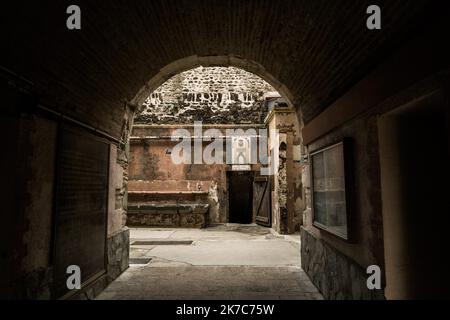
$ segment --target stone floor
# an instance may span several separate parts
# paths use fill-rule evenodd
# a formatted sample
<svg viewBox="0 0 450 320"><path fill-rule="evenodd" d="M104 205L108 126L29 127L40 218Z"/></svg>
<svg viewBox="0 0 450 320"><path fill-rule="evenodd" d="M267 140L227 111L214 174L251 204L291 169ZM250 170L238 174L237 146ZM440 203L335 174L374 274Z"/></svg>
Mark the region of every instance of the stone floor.
<svg viewBox="0 0 450 320"><path fill-rule="evenodd" d="M323 299L320 294L300 267L300 235L281 236L266 228L254 225L239 225L230 224L202 229L168 229L138 228L130 230L131 239L130 258L152 258L146 265L133 264L100 295L98 299L249 299L255 300L276 299ZM132 244L137 241L159 241L158 245ZM193 244L173 244L183 240L191 240Z"/></svg>

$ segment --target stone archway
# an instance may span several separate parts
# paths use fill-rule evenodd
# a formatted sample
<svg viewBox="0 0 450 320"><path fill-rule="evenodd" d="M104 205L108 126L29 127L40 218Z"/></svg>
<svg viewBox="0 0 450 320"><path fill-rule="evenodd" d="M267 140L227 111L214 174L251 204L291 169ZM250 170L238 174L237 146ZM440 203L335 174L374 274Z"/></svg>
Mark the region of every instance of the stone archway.
<svg viewBox="0 0 450 320"><path fill-rule="evenodd" d="M272 75L260 64L253 61L231 55L229 56L192 56L177 60L163 68L142 87L131 102L133 109L128 109L124 126L126 129L124 136L128 137L133 124L130 120L134 114L138 113L146 98L155 90L164 83L174 76L183 72L200 66L205 67L235 67L251 73L259 77L264 80L269 84L281 95L288 106L287 115L281 116L277 111L277 116L272 115L268 121L272 121L274 124L271 129L280 129L285 140L288 134L290 147L289 152L292 153L294 143L300 150L302 141L301 136L302 121L295 105L293 96L287 86L282 83ZM279 224L282 219L273 219L278 223L277 227L284 233L293 232L297 229L293 227L294 220L301 223L301 217L304 203L302 187L301 186L300 162L298 160L297 163L289 166L289 170L299 172L299 176L295 179L291 173L289 180L282 180L287 185L280 188L280 201L289 193L290 198L298 198L289 209L290 212L295 210L297 218L292 218L289 223L286 219L286 226L280 227ZM129 140L127 142L120 158L129 160ZM122 197L126 199L128 191L127 187L128 177L124 181ZM293 126L286 126L282 124L287 120L296 124ZM122 161L121 166L127 169L127 165ZM278 191L279 179L276 183ZM123 171L127 177L127 170ZM124 213L128 209L124 207ZM292 130L296 130L294 135ZM277 210L281 207L276 206ZM278 117L278 121L274 119Z"/></svg>
<svg viewBox="0 0 450 320"><path fill-rule="evenodd" d="M299 168L294 168L291 162L291 167L285 164L290 161L286 159L292 157L292 148L288 149L294 144L294 135L292 131L293 124L288 125L287 122L294 119L298 119L295 109L293 107L294 105L292 97L289 93L288 89L280 82L269 74L262 66L254 62L250 62L243 59L238 59L227 57L212 57L196 58L190 57L185 59L179 60L162 69L158 74L156 78L154 77L142 88L133 100L132 103L135 107L135 111L139 112L140 106L143 105L144 100L157 90L156 92L162 92L158 90L159 86L164 85L167 80L170 83L174 82L178 84L182 81L180 80L173 80L172 77L190 69L195 69L199 66L206 67L234 66L232 67L240 66L237 68L247 71L251 70L253 74L260 76L265 80L270 81L270 84L276 88L271 88L268 86L271 90L269 91L273 92L273 89L277 89L281 92L285 99L285 101L280 109L274 108L273 110L274 112L269 114L267 117L263 117L263 119L268 119L266 123L266 121L257 122L260 124L269 126L273 129L280 130L283 136L281 144L274 141L276 140L271 140L271 145L272 149L276 155L274 155L278 160L283 161L283 165L281 169L283 172L279 175L283 177L279 180L278 178L278 164L274 166L277 170L274 174L270 174L275 176L273 179L275 184L285 184L279 187L279 198L280 204L276 206L276 210L279 210L286 217L282 218L272 219L278 227L281 224L287 224L278 230L274 230L280 233L288 233L288 222L286 221L287 211L292 209L290 206L289 209L287 203L288 194L287 185L288 183L293 186L297 184L290 178L294 175L292 174L296 169L299 175L298 180L301 181L301 170L297 170ZM161 199L155 196L158 192L165 195L170 194L181 193L178 189L174 191L173 189L166 189L166 187L172 186L171 182L172 176L167 177L167 175L162 178L161 179L162 175L155 173L158 171L163 171L168 172L172 171L166 166L159 167L162 169L153 169L157 166L152 162L152 165L145 164L146 166L151 167L151 174L147 174L150 178L146 180L147 175L134 175L133 173L134 171L131 165L129 172L130 199L129 200L129 223L131 244L130 249L130 261L135 261L139 259L144 260L150 256L157 263L159 258L165 259L169 258L164 256L159 256L157 250L152 251L152 253L144 253L149 256L142 257L144 256L139 253L135 253L138 249L138 241L140 246L145 244L144 233L147 232L152 233L153 235L157 232L164 232L159 230L162 226L167 228L172 232L179 232L175 231L169 229L174 225L166 222L170 219L166 219L159 215L159 209L163 210L162 204L156 202ZM159 130L162 126L166 125L175 126L180 124L176 122L167 124L167 123L162 121L158 125L157 119L155 120L148 121L146 125L145 120L147 119L142 120L139 116L138 118L139 129L133 130L133 133L131 141L131 148L135 148L136 145L140 143L149 146L153 137L155 141L160 137L158 134L154 134L149 128L145 128L145 126L149 127L153 124L158 127ZM284 253L283 249L276 252L278 252L280 256L270 256L270 258L265 257L265 258L258 261L271 264L272 269L278 268L277 263L284 267L283 263L284 263L280 257ZM105 295L102 295L101 298L110 295L114 295L116 290L120 291L120 286L116 282L106 291ZM141 188L135 188L134 182L154 182L155 179L157 183L152 185L149 189ZM225 228L230 226L224 224L228 222L235 223L241 223L248 224L249 222L233 220L233 222L228 216L225 221L213 221L214 223L219 224ZM263 227L256 225L255 220L253 215L252 218L253 226L249 226L250 228L254 228L261 232L262 230L256 228L265 228L264 232L271 233L270 229L265 227L271 227L270 222ZM266 250L265 244L259 243L259 247L257 248L256 247L254 252L249 251L249 256L253 256L262 257L262 255L256 252L260 248L262 252ZM165 157L164 152L160 152L159 148L168 150L166 144L161 148L160 146L161 142L157 141L158 145L153 150L157 149L157 151L153 151L153 153L159 155L159 159ZM222 261L217 259L217 252L218 252L216 248L209 248L208 254L212 255L212 259L205 264L212 263L212 261ZM192 265L189 269L190 271L182 270L186 274L186 278L188 278L187 274L196 270L195 266L197 266L196 262L189 260ZM300 268L300 261L298 257L298 260L290 262L290 266L294 267L300 272L302 272ZM269 235L266 239L261 239L261 242L268 241L276 239L285 239L283 236L273 237ZM178 211L173 209L174 205L171 203L169 203L170 207L169 209L175 212L169 212L165 211L166 216L170 214L178 214L181 216ZM243 265L247 266L246 262L250 268L253 263L242 261L237 262L228 262L238 264L242 267ZM146 192L149 192L145 195L152 195L151 201L148 201L148 203L143 203L149 199L143 199L145 198L140 196ZM189 226L183 225L176 225L178 227L195 229L199 226L191 224ZM133 267L125 273L134 279L137 279L135 274L133 276ZM139 156L139 158L143 158L154 159L150 153L146 154L145 155L142 151L143 157ZM250 177L250 186L254 188L253 182L255 181L263 182L263 180L253 180L253 176ZM142 282L150 281L156 277L148 279L141 275L140 278ZM296 136L298 141L301 141L299 127L296 122L298 134ZM234 256L238 257L239 253L228 252L226 256ZM182 260L190 253L186 253L184 257L182 253L180 253L183 257L176 261L181 262L186 260ZM190 248L182 248L178 250L189 252L192 252ZM176 205L179 205L181 196L177 195ZM158 108L153 109L155 113L163 115L164 112L159 113ZM165 198L163 200L165 205L172 199ZM202 247L202 240L198 239L196 240L200 243L196 247ZM294 254L299 252L299 248L294 246ZM255 281L256 285L260 279L256 280L250 278L250 281ZM223 241L215 237L215 241L211 241L214 242ZM167 138L169 136L165 131L163 136ZM161 187L162 184L159 183L162 179L165 186ZM271 189L269 189L270 196L274 195ZM192 239L196 239L194 235L189 235ZM170 268L166 268L165 272L170 272ZM230 126L236 124L236 121L229 124ZM142 238L138 240L137 234L139 234ZM190 190L183 190L187 193L192 189L186 188ZM190 178L185 178L184 175L182 179L187 179L195 180ZM234 61L233 65L230 63L230 59ZM272 201L271 200L267 206L271 206ZM162 100L167 101L166 95ZM196 86L190 82L189 86ZM156 216L156 218L149 218L149 216ZM160 265L157 267L162 268L166 266L164 266ZM157 223L163 221L164 225ZM245 229L245 226L240 226L240 228ZM133 161L136 161L136 157L133 157ZM188 100L182 99L183 103ZM160 189L156 189L155 186L160 187ZM185 91L180 89L179 92L183 92ZM226 268L224 265L219 268ZM241 188L239 193L243 193ZM209 270L207 266L204 270ZM172 168L173 172L177 169ZM299 240L299 235L297 235L297 239ZM130 281L131 285L134 280ZM279 95L277 95L277 99L279 99ZM143 141L147 138L147 142ZM290 204L294 205L294 201ZM181 218L176 221L183 220ZM201 253L198 257L202 257ZM283 256L291 256L287 254ZM259 260L255 257L255 261ZM155 275L159 273L155 271ZM154 291L158 292L158 288ZM241 66L246 66L245 69ZM184 76L182 76L182 79L185 79ZM210 125L213 127L214 123ZM190 80L193 78L187 78ZM284 122L287 125L283 125ZM263 178L260 175L259 178ZM271 212L269 208L269 214ZM187 233L190 231L184 231ZM271 252L268 249L267 252ZM197 259L196 257L191 259ZM170 259L166 260L170 262ZM257 264L259 262L253 262ZM208 275L208 277L214 277ZM198 201L197 197L195 200ZM140 135L137 134L138 131ZM288 175L288 170L290 170ZM180 203L183 205L185 203ZM237 241L241 240L235 239ZM182 273L180 271L178 274ZM196 186L193 188L196 189ZM223 123L221 122L219 125ZM270 137L271 139L274 137ZM137 154L137 152L133 154ZM179 187L181 188L185 186ZM167 207L163 208L167 209ZM141 210L141 212L137 211ZM184 215L187 213L183 213ZM151 262L152 264L155 262ZM249 124L246 125L250 126Z"/></svg>

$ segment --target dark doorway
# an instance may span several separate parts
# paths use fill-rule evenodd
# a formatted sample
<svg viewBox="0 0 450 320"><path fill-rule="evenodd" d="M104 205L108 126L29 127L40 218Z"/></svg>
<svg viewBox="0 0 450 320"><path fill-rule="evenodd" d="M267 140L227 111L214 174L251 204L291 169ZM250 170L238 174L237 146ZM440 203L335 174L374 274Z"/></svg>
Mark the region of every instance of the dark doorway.
<svg viewBox="0 0 450 320"><path fill-rule="evenodd" d="M229 190L229 223L241 223L245 224L252 223L252 211L253 189L253 176L251 171L238 171L234 172L228 172Z"/></svg>
<svg viewBox="0 0 450 320"><path fill-rule="evenodd" d="M383 199L383 215L386 276L387 284L385 294L388 299L425 299L450 298L450 277L444 276L450 268L450 255L446 249L450 244L448 233L450 222L448 194L449 166L449 116L448 105L438 93L414 102L381 118L380 123L380 157Z"/></svg>

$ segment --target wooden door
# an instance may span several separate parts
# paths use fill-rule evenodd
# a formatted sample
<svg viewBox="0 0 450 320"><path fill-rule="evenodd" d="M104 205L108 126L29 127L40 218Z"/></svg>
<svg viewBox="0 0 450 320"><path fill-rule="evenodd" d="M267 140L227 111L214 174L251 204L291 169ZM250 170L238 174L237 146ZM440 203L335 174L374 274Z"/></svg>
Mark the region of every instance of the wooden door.
<svg viewBox="0 0 450 320"><path fill-rule="evenodd" d="M255 177L253 185L254 190L253 192L254 196L253 201L254 214L256 223L263 226L270 227L271 225L271 214L270 185L270 181L268 177L264 177Z"/></svg>

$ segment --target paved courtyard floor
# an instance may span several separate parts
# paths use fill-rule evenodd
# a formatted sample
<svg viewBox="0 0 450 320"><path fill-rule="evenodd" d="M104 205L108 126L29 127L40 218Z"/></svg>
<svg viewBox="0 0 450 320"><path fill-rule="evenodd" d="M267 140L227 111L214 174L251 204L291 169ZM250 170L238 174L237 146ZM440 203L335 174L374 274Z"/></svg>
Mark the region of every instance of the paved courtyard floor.
<svg viewBox="0 0 450 320"><path fill-rule="evenodd" d="M131 244L130 255L130 267L101 294L98 299L211 299L249 299L254 300L277 299L323 299L320 294L300 267L300 235L280 236L269 229L254 225L242 225L228 224L204 229L171 229L137 228L130 229ZM150 258L150 262L145 263Z"/></svg>

